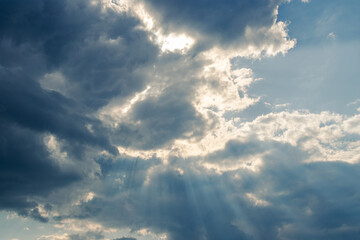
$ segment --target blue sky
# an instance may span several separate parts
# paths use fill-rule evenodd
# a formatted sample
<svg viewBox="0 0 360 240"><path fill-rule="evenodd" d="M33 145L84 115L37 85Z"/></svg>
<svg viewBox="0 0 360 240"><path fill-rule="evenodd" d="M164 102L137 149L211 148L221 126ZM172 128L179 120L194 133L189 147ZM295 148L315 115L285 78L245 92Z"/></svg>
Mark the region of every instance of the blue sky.
<svg viewBox="0 0 360 240"><path fill-rule="evenodd" d="M155 0L65 0L44 0L26 1L0 1L0 235L3 240L129 240L241 239L246 240L357 239L360 234L360 217L358 180L360 176L360 52L360 1L281 0L225 1Z"/></svg>
<svg viewBox="0 0 360 240"><path fill-rule="evenodd" d="M297 39L297 46L287 54L259 60L252 60L236 59L234 63L252 68L256 76L269 80L255 83L249 91L253 94L261 95L268 101L273 101L277 104L288 103L292 105L291 109L307 109L313 112L330 111L350 115L356 114L355 104L348 104L358 99L359 79L359 54L360 50L359 39L360 30L356 23L360 21L358 16L359 6L355 1L349 1L341 4L337 1L313 1L307 4L295 1L288 4L280 5L278 19L289 22L289 35Z"/></svg>

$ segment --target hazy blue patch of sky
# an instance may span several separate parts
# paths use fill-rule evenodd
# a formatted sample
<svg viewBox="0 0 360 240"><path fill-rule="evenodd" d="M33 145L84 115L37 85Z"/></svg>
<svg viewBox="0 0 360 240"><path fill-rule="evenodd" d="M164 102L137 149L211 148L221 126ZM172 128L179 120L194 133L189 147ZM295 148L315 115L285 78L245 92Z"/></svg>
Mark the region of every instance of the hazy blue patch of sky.
<svg viewBox="0 0 360 240"><path fill-rule="evenodd" d="M58 230L49 224L40 223L30 218L23 218L15 214L12 214L8 212L0 212L0 239L4 240L21 239L36 239L43 235L50 234Z"/></svg>
<svg viewBox="0 0 360 240"><path fill-rule="evenodd" d="M360 29L359 25L360 19L359 15L360 9L358 1L314 1L303 3L299 1L295 1L280 6L278 20L289 21L289 35L297 40L297 45L288 54L254 61L240 58L233 59L234 67L248 67L253 69L255 76L264 79L253 84L248 93L262 97L262 102L267 102L273 105L289 103L289 109L307 109L313 112L330 111L350 115L355 114L360 104L348 104L360 98L360 67ZM253 115L258 115L260 107L254 106L246 111L253 111Z"/></svg>

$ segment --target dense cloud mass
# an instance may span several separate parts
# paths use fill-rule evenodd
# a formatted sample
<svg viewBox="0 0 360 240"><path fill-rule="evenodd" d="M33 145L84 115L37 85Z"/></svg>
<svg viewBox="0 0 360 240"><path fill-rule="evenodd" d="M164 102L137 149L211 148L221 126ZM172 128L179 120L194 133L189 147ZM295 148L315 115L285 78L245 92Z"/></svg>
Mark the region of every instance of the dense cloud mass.
<svg viewBox="0 0 360 240"><path fill-rule="evenodd" d="M358 114L347 116L327 111L312 113L306 110L286 109L281 105L274 105L248 91L252 84L262 80L250 68L234 65L233 57L259 59L286 53L295 46L296 40L289 37L286 23L277 19L279 5L289 1L258 0L254 1L227 1L103 0L58 0L12 1L0 0L0 210L27 219L54 226L55 230L36 235L37 240L66 240L87 239L91 240L194 239L242 239L246 240L285 239L355 239L360 233L360 190L356 187L360 174L360 118Z"/></svg>
<svg viewBox="0 0 360 240"><path fill-rule="evenodd" d="M227 42L239 40L236 38L244 36L245 27L269 27L273 22L276 17L275 11L278 7L279 1L260 0L258 1L242 1L228 0L224 1L210 0L205 0L193 2L188 0L184 1L177 0L173 1L157 0L151 0L146 2L150 8L157 12L162 23L168 24L164 27L170 27L176 29L182 26L191 29L195 32L199 31L203 34L209 35L218 40Z"/></svg>
<svg viewBox="0 0 360 240"><path fill-rule="evenodd" d="M197 44L200 49L212 47L214 44L226 49L236 46L246 48L249 46L265 52L270 55L275 54L270 51L278 51L285 52L293 44L290 40L287 44L286 35L280 34L284 27L281 22L276 23L277 11L279 5L282 1L263 0L253 1L243 1L229 0L223 1L213 0L189 1L190 0L182 1L151 0L149 1L143 1L149 8L161 25L166 31L183 31L195 37L200 41ZM259 53L253 49L253 51L248 53L242 53L246 55L255 55ZM230 51L237 51L234 48Z"/></svg>
<svg viewBox="0 0 360 240"><path fill-rule="evenodd" d="M105 104L114 96L127 96L143 86L144 78L132 72L145 65L151 59L156 57L157 50L147 39L143 31L135 29L139 22L135 18L113 12L102 14L100 7L90 6L84 1L69 2L59 1L37 1L30 3L19 1L2 1L1 6L2 15L1 28L1 86L0 84L2 139L2 196L7 195L8 190L15 191L14 195L9 195L17 200L20 212L29 206L26 195L46 194L58 187L67 185L83 177L75 170L64 171L52 161L42 139L46 135L51 134L64 141L63 147L74 161L86 161L81 157L87 145L116 154L118 150L111 143L101 122L93 116L93 111ZM130 54L133 43L139 52L135 54ZM11 201L4 198L4 207L8 208ZM30 206L37 206L34 201ZM115 39L113 44L110 39ZM120 38L122 43L118 45Z"/></svg>

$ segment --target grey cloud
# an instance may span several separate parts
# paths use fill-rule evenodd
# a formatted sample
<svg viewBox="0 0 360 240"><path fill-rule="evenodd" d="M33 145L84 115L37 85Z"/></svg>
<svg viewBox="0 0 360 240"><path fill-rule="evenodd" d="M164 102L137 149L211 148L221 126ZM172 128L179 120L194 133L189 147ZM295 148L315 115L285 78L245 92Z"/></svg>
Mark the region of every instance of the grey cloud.
<svg viewBox="0 0 360 240"><path fill-rule="evenodd" d="M70 240L101 240L105 239L103 233L101 232L94 232L90 231L82 234L73 234L69 235Z"/></svg>
<svg viewBox="0 0 360 240"><path fill-rule="evenodd" d="M3 21L0 27L1 39L5 50L11 58L4 58L0 62L3 66L24 67L28 70L26 74L34 74L38 77L45 73L57 71L62 72L68 81L71 96L91 108L97 108L103 106L114 96L127 96L133 92L143 88L145 76L139 73L135 73L139 68L144 67L156 58L158 53L158 48L149 41L146 33L138 28L139 20L124 13L116 13L110 10L105 13L101 12L101 7L91 6L87 1L60 1L52 0L48 1L38 0L26 5L22 1L2 2ZM23 64L35 60L30 69ZM10 52L5 49L9 44L13 48ZM23 52L28 60L24 60L20 57Z"/></svg>
<svg viewBox="0 0 360 240"><path fill-rule="evenodd" d="M54 135L62 144L60 151L65 151L69 159L79 166L92 165L89 152L102 150L106 150L112 154L117 154L117 150L110 141L108 131L94 115L95 111L115 96L126 96L142 88L146 79L139 69L144 68L157 57L158 49L148 40L147 33L138 28L139 21L133 17L112 11L102 12L101 7L93 6L87 1L77 1L37 0L28 2L16 1L0 1L0 121L1 135L0 162L1 168L0 209L13 210L24 216L29 216L43 222L48 221L39 214L38 205L47 202L46 198L49 194L87 178L87 173L95 171L87 169L61 169L51 156L44 143L44 137L49 134ZM68 88L66 93L41 88L40 81L45 74L59 72L64 76ZM117 43L112 44L111 40Z"/></svg>
<svg viewBox="0 0 360 240"><path fill-rule="evenodd" d="M266 148L265 148L264 144L260 144L257 142L247 142L243 143L235 140L232 140L227 142L225 148L222 150L220 150L210 154L210 155L206 156L206 161L216 162L220 162L226 160L235 160L241 157L248 157L249 155L253 155L258 153L262 153Z"/></svg>
<svg viewBox="0 0 360 240"><path fill-rule="evenodd" d="M143 71L150 71L145 68L155 61L158 54L158 50L148 39L147 34L143 31L137 29L139 22L135 19L126 16L113 14L107 18L102 20L99 27L97 23L94 29L89 29L90 33L86 34L86 38L80 40L88 42L85 44L79 42L75 44L74 49L76 54L69 53L67 62L62 65L61 69L65 76L74 87L69 93L73 96L77 96L78 100L82 101L91 107L96 108L103 106L113 97L125 97L144 88L145 83L148 77L138 69L143 69Z"/></svg>
<svg viewBox="0 0 360 240"><path fill-rule="evenodd" d="M50 158L49 154L43 144L42 136L28 129L20 127L15 124L10 124L0 120L0 129L2 133L0 139L1 143L0 160L0 191L1 195L0 200L0 209L13 210L24 216L30 216L43 222L48 221L41 216L36 208L38 204L32 197L46 197L50 192L62 187L67 186L72 183L78 181L81 177L77 172L70 170L65 171L60 169Z"/></svg>
<svg viewBox="0 0 360 240"><path fill-rule="evenodd" d="M244 146L251 146L251 153L261 153L270 149L272 151L264 157L260 172L253 172L242 168L226 172L220 175L200 167L195 159L181 159L173 157L167 166L159 164L158 160L120 159L112 163L108 161L100 162L104 178L101 191L95 191L100 194L91 201L84 204L78 212L87 213L88 218L101 222L107 226L122 226L137 230L141 228L149 228L155 233L167 233L170 239L267 239L301 239L305 237L312 239L357 239L360 208L358 204L359 191L354 187L360 173L360 165L337 162L309 163L302 162L307 159L308 154L290 145L273 142L253 141L249 142L230 142L224 150L215 154L221 160L220 155L224 157L248 154ZM126 172L128 179L123 181L128 183L120 186L116 180ZM260 203L248 197L248 193L254 194ZM179 173L175 168L183 168L184 174ZM207 158L210 162L214 155L211 154ZM148 170L152 169L148 179Z"/></svg>
<svg viewBox="0 0 360 240"><path fill-rule="evenodd" d="M149 185L138 188L126 188L123 193L118 193L117 197L106 196L94 199L83 207L80 212L85 212L89 215L90 219L95 219L109 226L130 227L134 230L138 230L142 228L150 227L154 233L160 233L164 232L169 234L171 239L200 239L205 236L208 239L217 239L226 236L226 239L247 239L244 234L229 223L233 215L231 209L227 206L222 204L222 195L216 196L216 194L208 196L203 196L199 193L194 196L189 188L189 183L183 177L172 171L168 171L153 176ZM216 197L214 199L204 199L203 203L196 202L199 196L205 197ZM203 190L201 184L195 186L194 191Z"/></svg>
<svg viewBox="0 0 360 240"><path fill-rule="evenodd" d="M82 115L82 113L86 112L86 108L83 108L75 102L64 97L60 94L56 92L43 90L38 83L32 79L27 77L25 73L0 69L1 81L0 90L1 94L0 99L1 105L3 110L0 112L0 116L6 120L37 131L45 133L49 132L55 134L60 137L68 140L83 143L100 146L108 150L113 153L116 153L116 149L110 144L109 140L96 129L96 125L101 128L99 121ZM93 135L86 127L87 124L93 124L95 132Z"/></svg>
<svg viewBox="0 0 360 240"><path fill-rule="evenodd" d="M202 82L196 76L203 63L177 54L158 55L160 50L148 39L148 33L139 28L139 20L124 13L106 12L81 0L71 1L37 0L31 1L0 1L0 133L0 209L14 211L42 222L62 220L68 218L93 220L114 228L128 227L134 230L148 228L156 234L167 233L172 240L193 239L331 239L356 239L359 233L359 191L356 186L360 171L359 164L333 163L303 163L308 154L291 145L253 140L243 142L229 141L224 149L202 157L183 158L172 156L166 165L155 156L149 159L120 156L114 157L117 151L113 144L145 150L163 147L177 139L201 138L210 126L196 110L192 102L196 88ZM146 2L158 15L158 19L171 30L176 26L196 35L197 30L204 38L202 43L234 43L242 38L246 26L259 27L272 25L274 18L273 12L281 1L173 1L151 0ZM148 99L135 103L115 130L107 129L94 115L116 96L123 100L143 89L151 81L158 83L157 79L168 87L158 96L149 95ZM219 174L203 167L202 163L236 162L239 157L246 157L269 150L258 173L241 168ZM91 191L95 193L94 198L76 205L69 201L61 202L61 215L50 219L41 215L40 206L46 203L46 212L59 209L49 195L59 191L67 195ZM44 143L44 137L51 133L63 144L60 150L66 151L77 168L63 169L51 157ZM61 73L68 87L63 92L41 88L40 81L46 74ZM104 239L103 231L69 235L71 239ZM97 156L90 153L105 150L113 154L93 161ZM70 188L80 182L81 189ZM254 194L258 199L249 198L248 193ZM93 174L91 183L84 180ZM58 202L68 198L60 195Z"/></svg>
<svg viewBox="0 0 360 240"><path fill-rule="evenodd" d="M157 97L152 97L148 98L144 101L137 103L133 108L128 117L130 118L132 122L120 124L113 138L113 141L122 145L142 149L151 149L160 147L176 139L183 138L197 138L202 136L206 127L206 122L189 101L188 92L185 92L186 88L176 85L165 90L163 94Z"/></svg>
<svg viewBox="0 0 360 240"><path fill-rule="evenodd" d="M124 237L115 239L113 240L136 240L136 238L133 238Z"/></svg>
<svg viewBox="0 0 360 240"><path fill-rule="evenodd" d="M200 34L199 38L206 44L207 42L227 44L235 43L243 38L246 27L251 27L258 28L271 26L275 18L274 12L282 1L259 0L253 1L248 0L244 1L229 0L223 1L212 0L192 1L188 0L184 1L177 0L173 1L158 0L143 1L160 21L162 26L171 31L177 31L182 30L196 36Z"/></svg>
<svg viewBox="0 0 360 240"><path fill-rule="evenodd" d="M41 222L44 223L48 222L48 218L41 215L38 208L33 208L35 209L31 210L29 216L36 220Z"/></svg>

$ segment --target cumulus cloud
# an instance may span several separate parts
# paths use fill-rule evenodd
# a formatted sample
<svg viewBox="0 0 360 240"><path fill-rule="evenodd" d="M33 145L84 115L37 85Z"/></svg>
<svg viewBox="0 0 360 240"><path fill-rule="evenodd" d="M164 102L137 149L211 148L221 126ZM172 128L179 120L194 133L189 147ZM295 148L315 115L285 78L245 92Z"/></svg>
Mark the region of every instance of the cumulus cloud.
<svg viewBox="0 0 360 240"><path fill-rule="evenodd" d="M155 0L143 1L77 0L73 1L41 0L26 2L16 0L0 2L0 138L0 210L12 211L23 217L54 225L57 231L40 236L39 240L113 239L117 240L168 239L176 240L189 239L353 239L359 232L358 188L354 187L360 172L359 115L349 116L328 112L314 113L304 110L286 110L292 104L281 104L273 107L259 96L248 93L251 86L262 80L248 67L236 67L232 62L233 57L260 58L287 53L297 42L288 35L287 24L277 19L279 5L285 1L258 0L254 1L171 1ZM258 111L250 120L241 115L254 108Z"/></svg>

